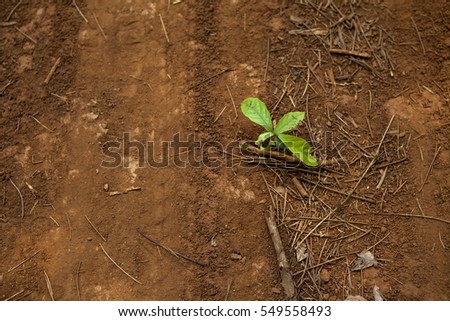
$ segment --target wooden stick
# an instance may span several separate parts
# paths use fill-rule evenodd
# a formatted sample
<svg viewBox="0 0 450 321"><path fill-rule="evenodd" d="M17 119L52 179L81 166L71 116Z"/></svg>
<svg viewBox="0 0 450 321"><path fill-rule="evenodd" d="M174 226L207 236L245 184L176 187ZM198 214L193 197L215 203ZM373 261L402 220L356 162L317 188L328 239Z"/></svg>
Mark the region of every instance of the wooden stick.
<svg viewBox="0 0 450 321"><path fill-rule="evenodd" d="M307 68L307 75L306 84L303 92L302 93L300 100L301 99L302 99L306 93L309 86L310 76L310 68Z"/></svg>
<svg viewBox="0 0 450 321"><path fill-rule="evenodd" d="M0 22L0 27L8 27L16 25L18 23L15 21L11 21L13 22Z"/></svg>
<svg viewBox="0 0 450 321"><path fill-rule="evenodd" d="M287 92L287 88L285 87L283 90L283 91L280 97L277 101L275 105L272 110L273 113L276 110L283 99Z"/></svg>
<svg viewBox="0 0 450 321"><path fill-rule="evenodd" d="M407 160L409 159L406 157L387 163L385 163L372 166L372 169L380 169L389 166L398 164Z"/></svg>
<svg viewBox="0 0 450 321"><path fill-rule="evenodd" d="M77 1L73 0L72 3L75 7L77 11L78 11L80 15L84 20L87 24L88 22L88 20L82 12L76 3L76 2Z"/></svg>
<svg viewBox="0 0 450 321"><path fill-rule="evenodd" d="M37 41L33 38L24 32L16 26L14 26L15 29L24 36L28 39L35 44L37 44Z"/></svg>
<svg viewBox="0 0 450 321"><path fill-rule="evenodd" d="M292 179L295 186L302 197L309 197L309 196L308 192L307 192L302 184L298 180L296 177L292 177L294 178Z"/></svg>
<svg viewBox="0 0 450 321"><path fill-rule="evenodd" d="M224 301L227 301L229 297L229 295L233 281L232 279L229 279L228 282L226 295Z"/></svg>
<svg viewBox="0 0 450 321"><path fill-rule="evenodd" d="M436 150L431 163L426 175L426 176L419 190L419 192L421 192L431 172L433 165L438 154L441 148L441 146L439 146Z"/></svg>
<svg viewBox="0 0 450 321"><path fill-rule="evenodd" d="M441 244L444 250L445 248L446 250L446 247L442 239L441 234L442 233L438 232L439 239Z"/></svg>
<svg viewBox="0 0 450 321"><path fill-rule="evenodd" d="M8 177L12 185L14 186L18 193L21 201L21 217L23 220L24 214L24 201L23 196L20 190L10 177Z"/></svg>
<svg viewBox="0 0 450 321"><path fill-rule="evenodd" d="M295 276L299 274L301 274L315 268L320 267L326 264L331 263L338 260L345 258L347 256L340 256L335 258L334 258L318 264L308 267L303 270L296 272L293 275Z"/></svg>
<svg viewBox="0 0 450 321"><path fill-rule="evenodd" d="M132 276L128 273L113 260L109 255L104 248L100 242L99 244L102 250L109 260L121 271L127 276L135 282L141 285L142 285L142 282L141 282Z"/></svg>
<svg viewBox="0 0 450 321"><path fill-rule="evenodd" d="M17 9L22 2L22 0L20 0L13 8L8 15L6 19L7 22L9 22L16 9Z"/></svg>
<svg viewBox="0 0 450 321"><path fill-rule="evenodd" d="M368 171L369 171L376 161L378 156L386 135L395 117L395 115L394 114L391 118L389 123L380 141L374 156L372 160L369 164L366 169L348 195L340 204L341 206L348 201L348 200L356 190L359 185L364 178Z"/></svg>
<svg viewBox="0 0 450 321"><path fill-rule="evenodd" d="M68 224L69 232L69 240L72 240L72 229L71 222L69 216L67 212L65 212L66 219Z"/></svg>
<svg viewBox="0 0 450 321"><path fill-rule="evenodd" d="M287 298L296 300L296 291L289 263L287 259L275 219L274 211L271 205L269 212L265 212L265 218L272 240L277 256L279 270L280 270L282 281L282 285L286 294Z"/></svg>
<svg viewBox="0 0 450 321"><path fill-rule="evenodd" d="M52 301L55 301L54 298L52 287L50 280L45 270L43 270L46 282L47 287Z"/></svg>
<svg viewBox="0 0 450 321"><path fill-rule="evenodd" d="M105 41L107 40L107 38L101 25L100 24L94 11L92 11L93 16L96 23Z"/></svg>
<svg viewBox="0 0 450 321"><path fill-rule="evenodd" d="M366 59L371 58L371 55L365 52L356 51L343 49L334 48L330 48L332 49L329 49L330 53L342 55L349 55Z"/></svg>
<svg viewBox="0 0 450 321"><path fill-rule="evenodd" d="M159 14L159 16L162 26L167 42L167 43L171 43L170 42L166 28L161 14Z"/></svg>
<svg viewBox="0 0 450 321"><path fill-rule="evenodd" d="M174 256L178 258L182 258L190 262L203 267L207 266L207 264L202 262L196 261L171 249L154 240L146 235L137 228L136 227L136 231L143 237L152 244L162 248Z"/></svg>
<svg viewBox="0 0 450 321"><path fill-rule="evenodd" d="M6 301L10 301L16 298L20 295L25 292L24 288L23 290L19 291L16 293L5 299L3 300Z"/></svg>
<svg viewBox="0 0 450 321"><path fill-rule="evenodd" d="M61 56L60 58L59 56L51 68L45 80L44 79L44 84L48 84L52 76L56 70L61 60Z"/></svg>
<svg viewBox="0 0 450 321"><path fill-rule="evenodd" d="M46 126L36 118L34 116L30 116L31 118L37 122L37 123L50 132L55 132Z"/></svg>
<svg viewBox="0 0 450 321"><path fill-rule="evenodd" d="M40 253L41 250L39 250L32 255L21 262L8 270L6 273L9 273L13 271L23 264L29 261L30 260L39 253Z"/></svg>
<svg viewBox="0 0 450 321"><path fill-rule="evenodd" d="M215 119L213 122L213 123L217 122L217 121L221 116L225 110L227 106L226 105Z"/></svg>
<svg viewBox="0 0 450 321"><path fill-rule="evenodd" d="M270 47L271 43L270 42L270 38L268 38L267 43L267 50L266 61L264 75L264 81L267 81L267 75L269 63L270 51Z"/></svg>
<svg viewBox="0 0 450 321"><path fill-rule="evenodd" d="M54 222L57 227L60 227L60 224L50 215L49 214L49 218Z"/></svg>
<svg viewBox="0 0 450 321"><path fill-rule="evenodd" d="M433 220L441 222L448 224L450 224L450 221L442 219L437 217L421 215L406 213L390 213L381 212L377 213L372 213L375 215L393 216L406 217L421 218Z"/></svg>
<svg viewBox="0 0 450 321"><path fill-rule="evenodd" d="M411 19L413 23L413 24L418 36L422 49L424 56L426 53L425 48L420 34L417 26L413 17L411 15Z"/></svg>
<svg viewBox="0 0 450 321"><path fill-rule="evenodd" d="M104 242L108 241L106 239L98 230L86 215L85 216L86 220L88 221L91 226L95 231L101 238Z"/></svg>
<svg viewBox="0 0 450 321"><path fill-rule="evenodd" d="M344 195L352 198L357 199L374 204L376 203L376 200L357 195L356 196L353 192L349 193L344 192L340 190L336 189L320 184L318 181L316 182L309 180L303 177L300 177L301 180L308 183L316 186L323 189L333 192L337 194Z"/></svg>
<svg viewBox="0 0 450 321"><path fill-rule="evenodd" d="M13 84L13 81L10 79L0 90L0 94L4 94L3 93L9 86ZM17 127L15 132L19 131L18 130ZM20 122L20 118L19 116L19 120Z"/></svg>
<svg viewBox="0 0 450 321"><path fill-rule="evenodd" d="M226 87L231 100L232 104L233 105L236 117L236 118L238 117L237 108L233 97L229 88L227 84L226 83Z"/></svg>
<svg viewBox="0 0 450 321"><path fill-rule="evenodd" d="M79 301L81 301L81 294L79 284L79 278L80 270L82 262L80 260L76 273L76 286L78 298Z"/></svg>

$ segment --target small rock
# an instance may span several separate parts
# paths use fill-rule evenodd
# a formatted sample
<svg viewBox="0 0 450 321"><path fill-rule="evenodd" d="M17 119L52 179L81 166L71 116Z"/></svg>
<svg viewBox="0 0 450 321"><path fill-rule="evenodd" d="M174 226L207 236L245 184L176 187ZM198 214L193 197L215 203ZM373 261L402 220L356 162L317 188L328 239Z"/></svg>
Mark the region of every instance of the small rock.
<svg viewBox="0 0 450 321"><path fill-rule="evenodd" d="M281 194L285 194L287 191L287 189L283 186L277 186L275 189L275 191Z"/></svg>
<svg viewBox="0 0 450 321"><path fill-rule="evenodd" d="M103 190L106 192L110 191L109 190L109 184L105 183L103 187Z"/></svg>
<svg viewBox="0 0 450 321"><path fill-rule="evenodd" d="M99 115L95 113L91 112L87 113L82 116L82 118L92 121L98 119Z"/></svg>
<svg viewBox="0 0 450 321"><path fill-rule="evenodd" d="M383 297L381 296L379 287L376 285L374 285L373 290L374 300L377 301L383 301Z"/></svg>
<svg viewBox="0 0 450 321"><path fill-rule="evenodd" d="M0 274L0 285L4 284L3 283L3 274Z"/></svg>
<svg viewBox="0 0 450 321"><path fill-rule="evenodd" d="M387 228L383 226L380 228L380 232L382 233L385 233L387 230Z"/></svg>
<svg viewBox="0 0 450 321"><path fill-rule="evenodd" d="M230 256L231 259L234 260L241 260L242 258L242 256L241 255L236 253L232 253Z"/></svg>
<svg viewBox="0 0 450 321"><path fill-rule="evenodd" d="M272 292L276 294L280 294L281 292L282 291L278 288L272 288Z"/></svg>
<svg viewBox="0 0 450 321"><path fill-rule="evenodd" d="M308 22L305 20L307 19L303 18L297 16L291 15L290 18L291 22L295 24L296 25L302 25Z"/></svg>
<svg viewBox="0 0 450 321"><path fill-rule="evenodd" d="M308 257L307 248L305 244L304 243L300 243L296 248L296 254L297 262L300 262Z"/></svg>
<svg viewBox="0 0 450 321"><path fill-rule="evenodd" d="M330 297L331 296L327 293L323 293L325 294L322 294L322 299L324 300L328 300Z"/></svg>
<svg viewBox="0 0 450 321"><path fill-rule="evenodd" d="M87 239L88 241L92 241L92 237L88 237Z"/></svg>
<svg viewBox="0 0 450 321"><path fill-rule="evenodd" d="M330 274L328 270L324 269L323 268L320 272L320 280L325 283L329 282L330 280Z"/></svg>
<svg viewBox="0 0 450 321"><path fill-rule="evenodd" d="M213 237L210 242L210 245L213 247L217 247L218 243L217 245L217 242L214 237Z"/></svg>

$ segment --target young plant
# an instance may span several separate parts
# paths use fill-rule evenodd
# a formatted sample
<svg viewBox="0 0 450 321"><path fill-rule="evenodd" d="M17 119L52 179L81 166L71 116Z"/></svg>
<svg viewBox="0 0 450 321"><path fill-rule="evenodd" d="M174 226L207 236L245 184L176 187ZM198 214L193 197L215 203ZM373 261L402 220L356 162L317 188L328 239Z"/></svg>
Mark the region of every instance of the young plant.
<svg viewBox="0 0 450 321"><path fill-rule="evenodd" d="M295 156L308 166L317 166L318 164L316 159L310 153L310 146L307 141L299 137L286 134L284 133L294 129L303 119L306 113L302 112L289 112L282 117L274 127L270 113L264 103L257 98L246 98L241 104L241 110L245 116L255 123L263 127L266 131L260 134L255 144L261 147L268 149L273 146L280 150L284 150L286 148Z"/></svg>

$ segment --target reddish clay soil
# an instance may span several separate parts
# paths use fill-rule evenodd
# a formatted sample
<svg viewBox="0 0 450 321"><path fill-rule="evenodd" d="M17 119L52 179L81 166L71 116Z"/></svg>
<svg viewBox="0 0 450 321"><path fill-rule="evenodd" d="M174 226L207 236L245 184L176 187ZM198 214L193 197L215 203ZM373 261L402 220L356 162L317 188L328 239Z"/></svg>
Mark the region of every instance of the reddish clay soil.
<svg viewBox="0 0 450 321"><path fill-rule="evenodd" d="M0 300L51 300L49 282L55 300L285 300L276 254L264 217L271 210L275 211L296 287L297 300L343 300L354 294L372 301L375 284L385 300L450 300L450 192L449 109L450 87L450 11L446 1L342 1L305 4L301 1L187 1L80 1L76 2L85 19L69 0L41 4L25 0L10 14L18 1L1 1L1 67L0 72L2 209L0 213ZM240 113L239 102L248 97L260 97L277 118L290 110L308 111L308 117L295 133L308 139L317 158L343 157L344 163L307 171L263 166L210 166L176 166L157 168L139 163L136 146L123 166L105 167L107 142L120 142L127 132L132 141L154 142L157 158L161 155L160 144L178 133L182 139L193 133L198 141L226 144L238 140L254 140L260 130ZM379 264L360 271L350 270L357 253L369 247ZM329 53L330 46L369 54L370 58ZM174 256L144 238L138 231L196 262ZM309 196L302 199L296 191L293 176L303 184ZM301 241L306 244L308 259L296 260ZM111 260L130 275L125 275Z"/></svg>

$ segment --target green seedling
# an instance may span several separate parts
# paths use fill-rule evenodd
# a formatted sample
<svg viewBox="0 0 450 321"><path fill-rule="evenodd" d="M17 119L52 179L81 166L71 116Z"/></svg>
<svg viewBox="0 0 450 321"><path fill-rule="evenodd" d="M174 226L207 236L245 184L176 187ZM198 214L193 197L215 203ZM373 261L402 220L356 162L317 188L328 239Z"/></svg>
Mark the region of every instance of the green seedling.
<svg viewBox="0 0 450 321"><path fill-rule="evenodd" d="M268 150L272 147L274 147L282 151L288 149L291 153L305 164L309 166L318 166L317 159L310 154L310 146L306 140L296 136L286 134L284 133L292 130L304 119L305 113L303 112L290 112L286 114L279 120L277 124L273 124L271 116L265 104L257 98L246 98L241 104L242 113L253 122L263 127L266 131L260 134L255 144L261 148Z"/></svg>

